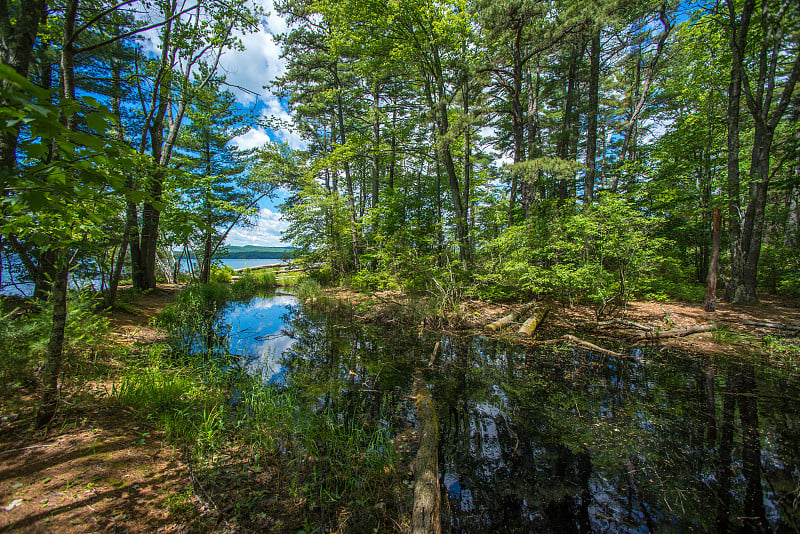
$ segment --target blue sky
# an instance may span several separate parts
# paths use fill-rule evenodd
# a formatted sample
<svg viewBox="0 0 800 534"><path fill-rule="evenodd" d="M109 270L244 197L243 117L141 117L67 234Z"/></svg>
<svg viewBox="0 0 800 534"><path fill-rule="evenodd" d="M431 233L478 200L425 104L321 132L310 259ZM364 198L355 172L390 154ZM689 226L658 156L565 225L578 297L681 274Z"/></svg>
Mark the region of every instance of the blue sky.
<svg viewBox="0 0 800 534"><path fill-rule="evenodd" d="M275 12L272 0L252 0L268 12L257 32L241 36L244 51L227 51L221 60L221 67L241 104L254 110L264 119L273 117L289 123L291 117L282 101L263 87L285 72L285 62L280 58L281 48L273 36L287 30L287 22ZM273 246L288 245L281 241L281 233L286 227L276 206L282 202L283 194L274 199L264 199L259 206L260 210L254 226L233 228L225 242L230 245L250 245ZM231 142L244 149L262 146L268 142L283 141L293 148L302 148L305 144L297 134L287 129L271 130L257 125ZM236 90L237 85L248 90Z"/></svg>
<svg viewBox="0 0 800 534"><path fill-rule="evenodd" d="M263 19L258 31L240 36L244 50L229 50L223 54L220 64L220 68L242 107L253 110L261 119L276 118L284 122L291 122L291 116L281 99L264 87L285 72L285 62L280 58L281 48L273 36L287 30L287 22L274 11L273 0L250 0L254 4L260 6L267 14ZM260 202L258 215L253 226L233 228L225 242L231 245L287 246L281 240L281 233L286 227L286 222L281 220L277 207L285 196L279 194L275 199L265 199ZM288 129L271 130L257 125L231 141L243 150L258 147L268 142L282 141L293 148L303 148L305 144L300 136ZM158 29L145 34L144 46L146 51L157 54Z"/></svg>

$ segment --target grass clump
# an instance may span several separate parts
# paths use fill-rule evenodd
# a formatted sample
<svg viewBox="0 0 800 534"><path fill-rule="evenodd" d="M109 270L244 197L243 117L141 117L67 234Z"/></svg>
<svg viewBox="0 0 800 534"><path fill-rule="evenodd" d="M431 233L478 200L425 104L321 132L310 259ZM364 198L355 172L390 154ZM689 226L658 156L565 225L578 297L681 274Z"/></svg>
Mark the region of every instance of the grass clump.
<svg viewBox="0 0 800 534"><path fill-rule="evenodd" d="M319 297L321 294L322 288L320 284L317 280L310 278L304 278L296 285L295 293L300 300L308 300Z"/></svg>
<svg viewBox="0 0 800 534"><path fill-rule="evenodd" d="M277 284L277 277L274 271L263 269L256 271L246 270L239 279L234 282L231 287L233 294L239 297L251 296L261 291L275 288Z"/></svg>

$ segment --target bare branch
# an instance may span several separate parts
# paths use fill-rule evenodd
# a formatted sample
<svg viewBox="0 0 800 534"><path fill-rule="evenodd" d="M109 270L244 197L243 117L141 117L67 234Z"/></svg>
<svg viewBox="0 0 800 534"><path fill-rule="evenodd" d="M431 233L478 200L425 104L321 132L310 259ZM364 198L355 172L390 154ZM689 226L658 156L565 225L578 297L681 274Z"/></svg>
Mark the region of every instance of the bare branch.
<svg viewBox="0 0 800 534"><path fill-rule="evenodd" d="M198 3L175 14L163 21L130 31L97 44L82 48L75 51L75 55L82 53L88 52L114 43L115 42L163 25L168 23L175 19L201 5Z"/></svg>

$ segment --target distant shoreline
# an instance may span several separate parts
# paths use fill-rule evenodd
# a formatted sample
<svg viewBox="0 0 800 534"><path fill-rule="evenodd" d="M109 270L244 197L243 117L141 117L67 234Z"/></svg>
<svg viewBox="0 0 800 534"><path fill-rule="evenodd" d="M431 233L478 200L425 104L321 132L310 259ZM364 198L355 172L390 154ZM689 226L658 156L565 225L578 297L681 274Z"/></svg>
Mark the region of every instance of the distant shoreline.
<svg viewBox="0 0 800 534"><path fill-rule="evenodd" d="M270 247L246 245L248 246L229 246L225 247L228 253L224 256L219 259L291 259L294 251L294 247Z"/></svg>

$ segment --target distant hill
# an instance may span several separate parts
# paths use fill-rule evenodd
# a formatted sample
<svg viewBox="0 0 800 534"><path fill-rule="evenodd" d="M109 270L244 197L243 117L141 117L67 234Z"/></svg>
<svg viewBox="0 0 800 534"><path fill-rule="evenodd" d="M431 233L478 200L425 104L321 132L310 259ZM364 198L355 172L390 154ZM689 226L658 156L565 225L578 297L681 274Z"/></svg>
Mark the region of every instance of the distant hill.
<svg viewBox="0 0 800 534"><path fill-rule="evenodd" d="M246 246L227 246L228 254L224 257L234 259L274 259L291 258L293 251L293 247L269 247L248 245Z"/></svg>

